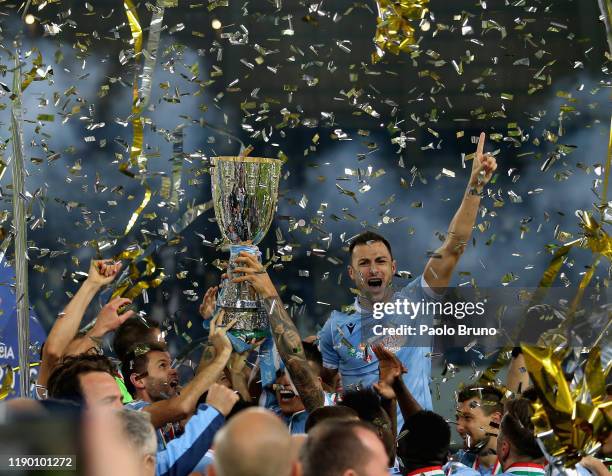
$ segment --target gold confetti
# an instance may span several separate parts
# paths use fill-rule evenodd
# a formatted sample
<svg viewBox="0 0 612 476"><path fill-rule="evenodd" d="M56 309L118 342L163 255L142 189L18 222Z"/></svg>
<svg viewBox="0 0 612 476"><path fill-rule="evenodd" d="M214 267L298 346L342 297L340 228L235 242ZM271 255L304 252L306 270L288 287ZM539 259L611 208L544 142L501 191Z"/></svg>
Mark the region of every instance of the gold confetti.
<svg viewBox="0 0 612 476"><path fill-rule="evenodd" d="M152 193L151 189L145 181L144 185L145 189L145 193L142 201L138 208L133 212L124 232L124 235L127 235L134 225L142 212L149 202L151 198Z"/></svg>
<svg viewBox="0 0 612 476"><path fill-rule="evenodd" d="M416 44L416 30L413 24L417 21L423 19L428 11L426 7L429 0L376 0L378 12L376 31L374 41L376 49L372 56L372 62L376 63L382 59L387 51L398 56L400 52L408 53L411 46Z"/></svg>
<svg viewBox="0 0 612 476"><path fill-rule="evenodd" d="M133 87L132 110L133 141L130 150L130 162L132 166L137 165L138 159L141 155L142 151L144 134L144 125L142 117L140 117L141 109L138 88L137 74L135 74ZM134 56L138 57L142 50L142 32L137 11L131 0L124 0L124 6L131 32L134 48Z"/></svg>
<svg viewBox="0 0 612 476"><path fill-rule="evenodd" d="M11 366L7 366L2 380L2 384L0 387L0 400L4 399L8 396L12 389L14 377L13 370Z"/></svg>

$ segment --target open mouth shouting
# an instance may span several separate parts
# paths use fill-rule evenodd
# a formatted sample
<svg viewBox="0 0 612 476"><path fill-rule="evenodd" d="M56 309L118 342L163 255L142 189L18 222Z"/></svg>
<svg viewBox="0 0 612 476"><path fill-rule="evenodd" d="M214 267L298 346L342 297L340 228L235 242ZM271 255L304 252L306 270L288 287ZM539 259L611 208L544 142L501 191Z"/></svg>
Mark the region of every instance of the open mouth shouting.
<svg viewBox="0 0 612 476"><path fill-rule="evenodd" d="M369 278L367 281L368 286L371 288L379 290L383 287L383 282L382 278L375 277L373 278Z"/></svg>
<svg viewBox="0 0 612 476"><path fill-rule="evenodd" d="M291 402L297 395L290 389L283 389L279 391L280 402L285 403Z"/></svg>
<svg viewBox="0 0 612 476"><path fill-rule="evenodd" d="M179 390L179 382L178 378L174 378L167 381L161 383L160 396L164 399L168 399L173 397L178 394Z"/></svg>
<svg viewBox="0 0 612 476"><path fill-rule="evenodd" d="M164 395L165 393L166 398L168 398L177 394L179 390L179 382L178 378L174 378L169 380L164 384L166 391L165 389Z"/></svg>
<svg viewBox="0 0 612 476"><path fill-rule="evenodd" d="M288 380L288 376L284 376L279 380L283 383L274 384L273 388L281 411L285 415L291 415L304 410L304 405L297 391Z"/></svg>

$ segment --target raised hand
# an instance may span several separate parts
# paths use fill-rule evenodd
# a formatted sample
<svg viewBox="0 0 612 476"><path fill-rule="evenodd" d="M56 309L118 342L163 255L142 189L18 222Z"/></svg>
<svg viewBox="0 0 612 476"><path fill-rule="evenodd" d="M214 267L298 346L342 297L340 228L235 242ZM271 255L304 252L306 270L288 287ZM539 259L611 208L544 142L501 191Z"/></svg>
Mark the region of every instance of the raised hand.
<svg viewBox="0 0 612 476"><path fill-rule="evenodd" d="M383 398L392 399L396 397L395 393L392 387L396 379L401 378L402 374L408 372L396 355L391 352L381 344L378 344L371 347L377 357L379 362L379 382L373 385L375 389Z"/></svg>
<svg viewBox="0 0 612 476"><path fill-rule="evenodd" d="M232 373L237 374L241 373L244 369L246 365L247 360L250 353L254 351L263 343L265 339L257 341L254 337L249 343L251 347L245 351L241 353L233 352L228 362L227 366L228 370Z"/></svg>
<svg viewBox="0 0 612 476"><path fill-rule="evenodd" d="M119 313L119 309L128 304L131 304L132 300L125 298L117 297L108 302L101 310L97 316L96 321L92 330L95 331L95 335L101 336L107 333L115 330L124 322L135 314L134 310L129 310L120 314Z"/></svg>
<svg viewBox="0 0 612 476"><path fill-rule="evenodd" d="M87 281L96 286L101 287L111 283L118 274L122 267L122 263L109 259L103 260L91 260L88 274Z"/></svg>
<svg viewBox="0 0 612 476"><path fill-rule="evenodd" d="M472 168L469 185L470 190L472 190L477 193L481 193L484 187L491 179L497 167L496 159L490 154L484 154L484 148L486 136L483 131L480 135L475 156L473 160Z"/></svg>
<svg viewBox="0 0 612 476"><path fill-rule="evenodd" d="M210 322L209 336L208 338L209 342L213 347L217 356L219 356L226 353L228 360L232 350L232 345L226 333L234 326L237 321L236 318L226 326L221 325L225 311L221 310Z"/></svg>
<svg viewBox="0 0 612 476"><path fill-rule="evenodd" d="M218 286L213 286L215 287L208 288L199 307L199 312L202 317L206 320L210 319L213 315L214 310L216 305L216 294L219 288Z"/></svg>
<svg viewBox="0 0 612 476"><path fill-rule="evenodd" d="M242 276L238 276L233 278L234 283L246 281L250 283L258 294L263 298L269 298L278 296L276 289L264 267L253 254L242 251L235 261L241 265L233 270L233 274L242 273Z"/></svg>

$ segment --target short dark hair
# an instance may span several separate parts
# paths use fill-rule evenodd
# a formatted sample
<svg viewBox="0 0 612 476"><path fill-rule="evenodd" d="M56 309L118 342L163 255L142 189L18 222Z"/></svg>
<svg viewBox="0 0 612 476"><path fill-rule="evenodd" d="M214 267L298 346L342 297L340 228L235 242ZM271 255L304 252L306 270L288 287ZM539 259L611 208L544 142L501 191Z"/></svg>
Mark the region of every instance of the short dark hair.
<svg viewBox="0 0 612 476"><path fill-rule="evenodd" d="M123 324L121 324L117 329L113 338L112 347L118 359L123 361L132 348L139 343L148 343L152 340L151 335L153 329L159 329L159 326L155 322L138 317L127 319Z"/></svg>
<svg viewBox="0 0 612 476"><path fill-rule="evenodd" d="M92 372L104 372L109 374L114 377L114 368L112 362L105 356L94 354L80 354L82 355L65 357L59 365L54 369L49 378L47 386L48 392L48 396L52 398L68 400L83 403L83 394L79 377L84 374Z"/></svg>
<svg viewBox="0 0 612 476"><path fill-rule="evenodd" d="M135 396L135 388L132 383L130 378L132 374L140 375L145 373L148 365L148 357L151 351L167 352L167 346L164 344L155 342L157 343L148 343L136 344L124 357L121 363L121 370L126 388L131 395Z"/></svg>
<svg viewBox="0 0 612 476"><path fill-rule="evenodd" d="M389 419L389 417L382 406L378 394L371 388L355 390L346 391L343 395L341 405L351 408L356 412L360 419L372 423L378 419Z"/></svg>
<svg viewBox="0 0 612 476"><path fill-rule="evenodd" d="M356 433L356 429L364 429L376 433L375 428L363 421L337 422L332 419L321 423L311 431L300 452L300 459L303 469L303 476L336 476L342 474L349 469L360 469L367 464L370 457L370 451L360 440Z"/></svg>
<svg viewBox="0 0 612 476"><path fill-rule="evenodd" d="M517 398L506 402L505 409L506 413L502 419L500 427L503 438L507 439L515 449L517 456L526 457L536 460L542 458L543 454L537 442L534 432L534 425L532 421L533 411L531 406L531 402L523 398Z"/></svg>
<svg viewBox="0 0 612 476"><path fill-rule="evenodd" d="M340 405L333 406L329 406L319 407L309 414L305 424L305 432L309 433L311 429L324 421L332 420L336 422L357 421L359 418L356 411L348 407Z"/></svg>
<svg viewBox="0 0 612 476"><path fill-rule="evenodd" d="M450 449L451 431L449 426L445 419L437 413L426 410L421 410L407 418L398 437L397 448L397 455L403 472L421 467L445 464Z"/></svg>
<svg viewBox="0 0 612 476"><path fill-rule="evenodd" d="M495 412L503 413L504 408L503 403L504 394L500 389L492 385L483 385L481 386L467 386L460 390L458 394L458 402L461 403L474 398L480 399L480 407L487 416Z"/></svg>
<svg viewBox="0 0 612 476"><path fill-rule="evenodd" d="M383 236L371 231L366 231L361 233L352 239L349 246L349 254L352 256L354 248L359 245L367 245L373 242L381 242L385 245L393 259L393 255L390 244L387 239L383 237Z"/></svg>
<svg viewBox="0 0 612 476"><path fill-rule="evenodd" d="M388 455L392 467L395 456L395 439L392 431L391 420L389 416L381 404L380 399L376 391L371 388L347 391L343 395L341 405L351 408L356 412L361 420L368 422L375 426L379 437L383 443Z"/></svg>

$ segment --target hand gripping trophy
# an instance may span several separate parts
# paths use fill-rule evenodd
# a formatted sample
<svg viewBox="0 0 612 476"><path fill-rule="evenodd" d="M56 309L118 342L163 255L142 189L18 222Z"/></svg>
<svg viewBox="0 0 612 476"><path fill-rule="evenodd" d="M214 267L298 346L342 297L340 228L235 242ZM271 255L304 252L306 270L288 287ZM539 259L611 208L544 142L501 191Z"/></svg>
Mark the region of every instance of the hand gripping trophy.
<svg viewBox="0 0 612 476"><path fill-rule="evenodd" d="M232 283L233 269L237 266L235 260L241 251L255 254L261 262L261 253L257 246L266 234L272 222L277 203L279 182L282 160L268 158L223 156L212 158L211 181L215 216L225 244L229 244L230 257L228 269L228 279L222 283L217 301L219 306L225 310L223 320L224 326L236 318L237 321L233 328L233 333L244 338L261 337L267 334L268 328L267 314L260 304L260 297L247 282Z"/></svg>

